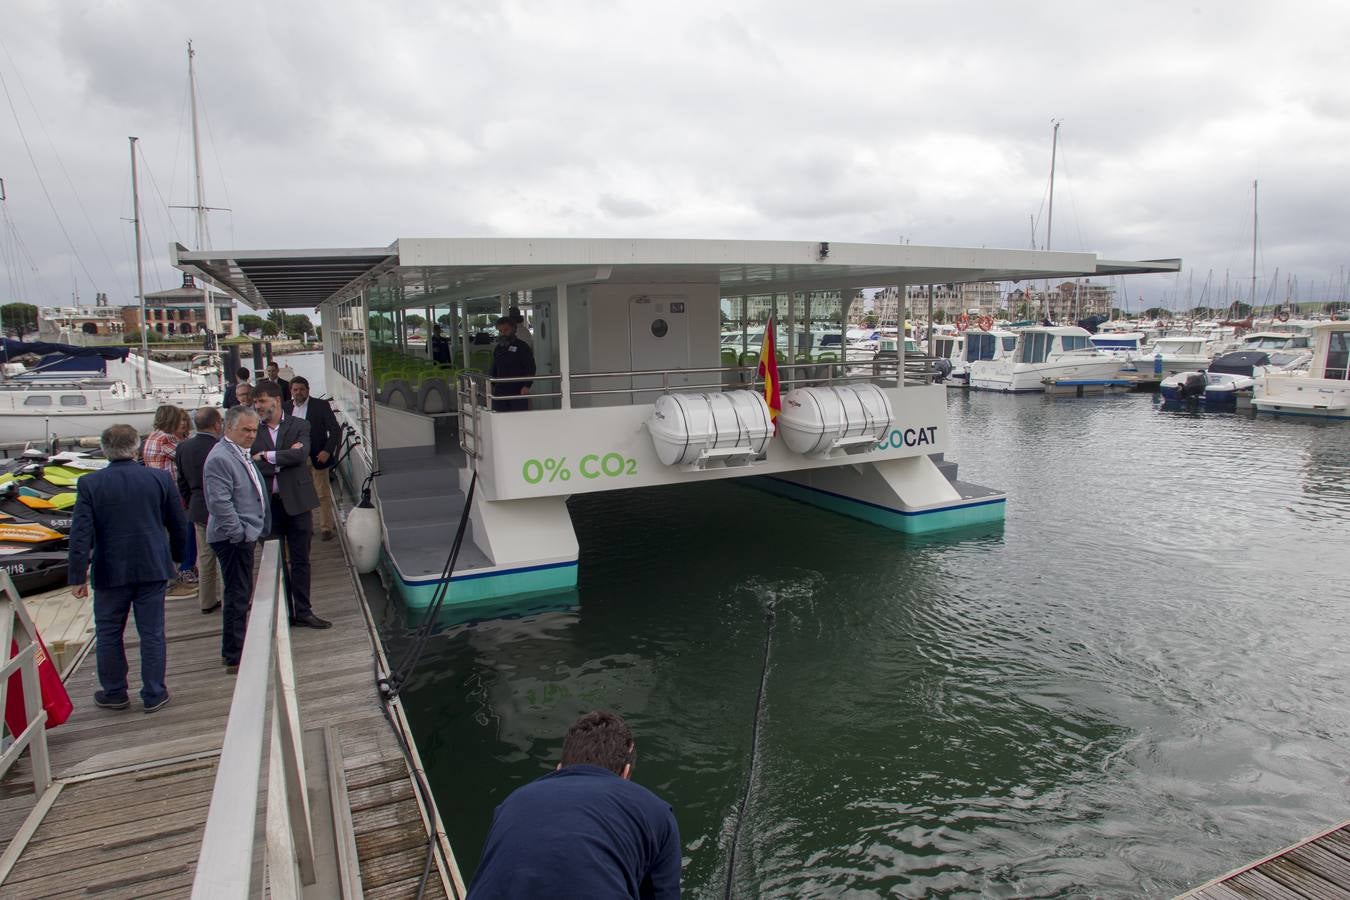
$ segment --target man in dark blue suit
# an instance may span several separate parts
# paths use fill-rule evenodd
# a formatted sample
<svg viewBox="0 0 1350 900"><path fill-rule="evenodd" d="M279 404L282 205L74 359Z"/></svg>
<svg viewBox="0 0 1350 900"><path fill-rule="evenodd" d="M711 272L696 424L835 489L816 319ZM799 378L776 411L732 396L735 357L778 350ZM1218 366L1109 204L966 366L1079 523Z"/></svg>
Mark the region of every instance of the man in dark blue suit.
<svg viewBox="0 0 1350 900"><path fill-rule="evenodd" d="M167 472L136 464L141 438L131 425L113 425L104 431L99 442L110 465L79 479L69 541L68 580L77 599L89 597L88 572L92 555L97 671L102 689L95 693L96 706L121 710L129 706L126 657L122 639L129 611L133 611L140 640L142 697L146 713L158 710L171 700L165 681L166 658L164 612L166 586L176 575L184 553L187 524L178 490Z"/></svg>

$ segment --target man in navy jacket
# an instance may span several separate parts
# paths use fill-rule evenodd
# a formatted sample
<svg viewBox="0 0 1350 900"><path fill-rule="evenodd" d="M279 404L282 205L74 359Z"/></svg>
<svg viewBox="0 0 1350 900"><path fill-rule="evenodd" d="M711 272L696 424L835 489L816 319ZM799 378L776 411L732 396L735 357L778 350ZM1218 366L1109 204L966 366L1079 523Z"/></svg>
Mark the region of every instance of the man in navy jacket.
<svg viewBox="0 0 1350 900"><path fill-rule="evenodd" d="M146 712L155 712L171 700L165 682L166 654L164 611L166 585L177 575L177 562L183 559L187 526L178 490L167 472L142 466L135 462L140 443L138 432L131 425L113 425L103 432L100 442L109 466L79 478L69 541L68 580L77 599L89 597L87 574L92 556L97 672L102 689L95 693L95 705L115 710L129 707L126 657L122 638L129 611L133 611L140 640L142 697Z"/></svg>
<svg viewBox="0 0 1350 900"><path fill-rule="evenodd" d="M469 900L548 898L676 898L680 895L681 849L678 827L671 807L650 791L630 781L635 755L632 733L619 715L597 710L581 716L567 732L558 769L516 790L497 808L469 894Z"/></svg>

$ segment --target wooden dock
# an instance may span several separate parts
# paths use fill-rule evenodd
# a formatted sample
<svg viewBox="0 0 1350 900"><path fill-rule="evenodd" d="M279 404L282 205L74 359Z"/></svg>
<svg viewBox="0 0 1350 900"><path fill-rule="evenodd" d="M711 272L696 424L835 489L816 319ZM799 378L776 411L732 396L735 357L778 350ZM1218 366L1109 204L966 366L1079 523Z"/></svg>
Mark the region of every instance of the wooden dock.
<svg viewBox="0 0 1350 900"><path fill-rule="evenodd" d="M1350 821L1346 821L1266 857L1213 880L1181 896L1187 900L1252 900L1257 897L1275 900L1350 900Z"/></svg>
<svg viewBox="0 0 1350 900"><path fill-rule="evenodd" d="M97 681L92 650L76 662L65 683L76 708L68 722L47 732L55 790L45 794L49 807L33 829L34 794L26 755L0 784L0 847L14 862L0 858L0 895L7 898L87 896L112 897L184 896L191 890L236 677L226 674L220 655L220 612L202 615L196 597L167 600L169 706L149 716L140 708L138 642L130 622L127 631L132 707L121 711L102 710L92 704ZM317 812L339 823L319 858L328 886L334 884L332 870L347 866L366 898L415 897L432 849L427 897L461 898L465 892L436 810L421 803L411 769L421 766L409 737L414 763L405 758L394 727L384 714L375 682L375 668L384 658L340 541L316 541L313 546L313 594L315 611L333 622L331 630L291 629L291 649L309 763L319 762L308 790ZM262 840L258 840L253 873L255 883L261 884ZM305 895L336 896L336 890L310 888ZM392 718L407 727L395 703Z"/></svg>

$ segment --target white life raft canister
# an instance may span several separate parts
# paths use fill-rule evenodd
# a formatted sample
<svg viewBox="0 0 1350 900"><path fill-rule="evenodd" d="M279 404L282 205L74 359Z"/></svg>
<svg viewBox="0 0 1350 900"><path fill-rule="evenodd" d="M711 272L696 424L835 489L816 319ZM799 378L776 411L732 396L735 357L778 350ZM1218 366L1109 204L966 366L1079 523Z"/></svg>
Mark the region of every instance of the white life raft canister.
<svg viewBox="0 0 1350 900"><path fill-rule="evenodd" d="M762 395L752 391L740 390L718 393L678 393L664 394L656 399L653 412L646 423L659 459L668 466L679 465L705 467L714 461L730 465L745 465L764 454L773 433L769 409Z"/></svg>
<svg viewBox="0 0 1350 900"><path fill-rule="evenodd" d="M782 411L777 420L785 442L790 449L804 456L822 458L866 452L873 448L881 441L893 423L893 412L888 396L875 384L861 383L835 386L798 388L789 392L783 397Z"/></svg>

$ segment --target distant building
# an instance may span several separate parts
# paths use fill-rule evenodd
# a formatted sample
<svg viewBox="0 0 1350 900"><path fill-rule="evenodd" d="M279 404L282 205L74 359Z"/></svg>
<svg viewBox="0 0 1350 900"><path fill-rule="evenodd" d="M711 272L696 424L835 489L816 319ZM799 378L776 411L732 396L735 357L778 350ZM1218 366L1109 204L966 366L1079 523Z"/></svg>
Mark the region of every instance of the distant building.
<svg viewBox="0 0 1350 900"><path fill-rule="evenodd" d="M110 306L106 294L98 293L94 306L40 307L38 313L38 335L41 340L82 345L121 342L125 329L125 322L120 308Z"/></svg>
<svg viewBox="0 0 1350 900"><path fill-rule="evenodd" d="M1056 322L1070 323L1093 316L1109 316L1115 304L1115 289L1108 285L1095 284L1087 281L1078 282L1066 281L1047 290L1023 289L1009 293L1007 305L1015 318L1049 319Z"/></svg>
<svg viewBox="0 0 1350 900"><path fill-rule="evenodd" d="M1001 298L999 285L992 281L954 284L910 285L905 286L905 303L909 320L926 317L931 288L935 316L948 320L964 312L974 315L994 315L999 308ZM876 293L872 302L872 313L880 324L897 324L900 314L897 289L891 286ZM861 322L865 314L860 312L850 318ZM861 310L861 301L855 301L855 308Z"/></svg>
<svg viewBox="0 0 1350 900"><path fill-rule="evenodd" d="M207 331L206 308L207 290L196 286L193 276L184 274L182 286L169 290L145 294L146 318L154 332L166 335L193 335ZM221 337L232 336L237 333L232 300L223 294L211 294L217 310ZM140 331L141 325L139 305L121 307L125 331Z"/></svg>

